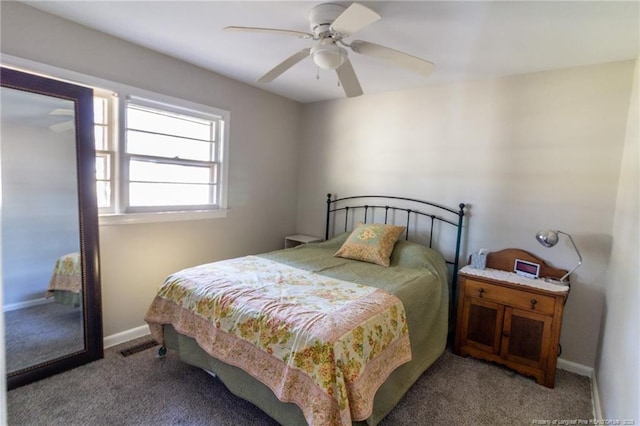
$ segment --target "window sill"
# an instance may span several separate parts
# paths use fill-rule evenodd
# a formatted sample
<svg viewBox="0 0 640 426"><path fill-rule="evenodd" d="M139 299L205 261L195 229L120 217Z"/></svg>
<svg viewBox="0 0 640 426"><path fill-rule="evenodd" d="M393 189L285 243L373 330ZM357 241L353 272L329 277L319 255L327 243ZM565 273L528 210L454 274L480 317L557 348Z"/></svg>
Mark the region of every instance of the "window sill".
<svg viewBox="0 0 640 426"><path fill-rule="evenodd" d="M117 214L103 214L99 215L99 225L103 226L133 224L181 221L201 220L206 219L223 218L227 217L228 209L218 209L220 210L186 211L154 213L139 213Z"/></svg>

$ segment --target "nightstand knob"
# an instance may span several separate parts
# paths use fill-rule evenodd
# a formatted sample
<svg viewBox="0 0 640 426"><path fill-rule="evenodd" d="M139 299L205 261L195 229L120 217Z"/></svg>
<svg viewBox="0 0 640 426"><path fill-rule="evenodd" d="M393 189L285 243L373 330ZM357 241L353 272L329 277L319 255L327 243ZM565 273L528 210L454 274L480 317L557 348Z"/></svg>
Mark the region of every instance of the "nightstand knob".
<svg viewBox="0 0 640 426"><path fill-rule="evenodd" d="M536 299L531 299L530 301L531 305L531 309L534 310L535 310L535 305L538 303Z"/></svg>
<svg viewBox="0 0 640 426"><path fill-rule="evenodd" d="M481 298L483 297L483 293L486 291L482 288L480 288L479 291L479 297Z"/></svg>

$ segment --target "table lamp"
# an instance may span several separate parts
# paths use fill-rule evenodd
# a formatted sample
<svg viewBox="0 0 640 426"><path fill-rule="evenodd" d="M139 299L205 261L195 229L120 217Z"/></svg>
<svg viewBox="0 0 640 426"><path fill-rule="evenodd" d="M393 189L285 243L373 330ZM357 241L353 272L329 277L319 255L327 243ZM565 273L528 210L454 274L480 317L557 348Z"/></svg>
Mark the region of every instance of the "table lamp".
<svg viewBox="0 0 640 426"><path fill-rule="evenodd" d="M536 238L541 245L548 248L555 246L558 242L559 238L558 234L562 234L568 237L576 252L579 260L576 266L570 271L565 274L560 280L560 282L566 282L567 277L577 269L582 263L582 257L571 236L563 231L547 229L540 231L536 234Z"/></svg>

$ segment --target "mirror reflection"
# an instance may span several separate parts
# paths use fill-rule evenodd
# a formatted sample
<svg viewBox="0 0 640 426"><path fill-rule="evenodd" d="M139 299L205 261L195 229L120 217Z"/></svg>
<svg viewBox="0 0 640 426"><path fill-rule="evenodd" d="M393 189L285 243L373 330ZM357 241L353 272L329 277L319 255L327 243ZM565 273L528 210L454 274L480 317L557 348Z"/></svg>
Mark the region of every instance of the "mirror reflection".
<svg viewBox="0 0 640 426"><path fill-rule="evenodd" d="M73 101L2 87L1 94L0 152L2 176L2 260L7 374L84 350L84 339L80 251L80 242L75 122Z"/></svg>

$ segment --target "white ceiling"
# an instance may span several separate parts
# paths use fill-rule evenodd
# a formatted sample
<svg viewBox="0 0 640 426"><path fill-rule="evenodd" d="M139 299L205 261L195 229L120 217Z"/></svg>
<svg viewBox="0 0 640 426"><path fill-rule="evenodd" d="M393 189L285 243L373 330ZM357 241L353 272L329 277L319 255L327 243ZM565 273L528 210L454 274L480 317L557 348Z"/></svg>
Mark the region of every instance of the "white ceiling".
<svg viewBox="0 0 640 426"><path fill-rule="evenodd" d="M347 41L364 40L380 44L427 59L436 65L435 71L426 78L350 51L349 55L365 94L466 80L518 74L638 58L639 40L639 2L535 1L460 2L456 1L361 1L364 5L379 13L382 19L351 36ZM281 35L221 31L228 25L280 28L309 32L308 11L319 2L313 1L53 1L27 2L26 4L84 25L300 102L308 102L345 97L333 71L320 71L320 80L316 79L317 69L309 58L296 65L271 83L259 84L254 81L297 50L312 46L313 41ZM349 6L351 2L333 2Z"/></svg>

